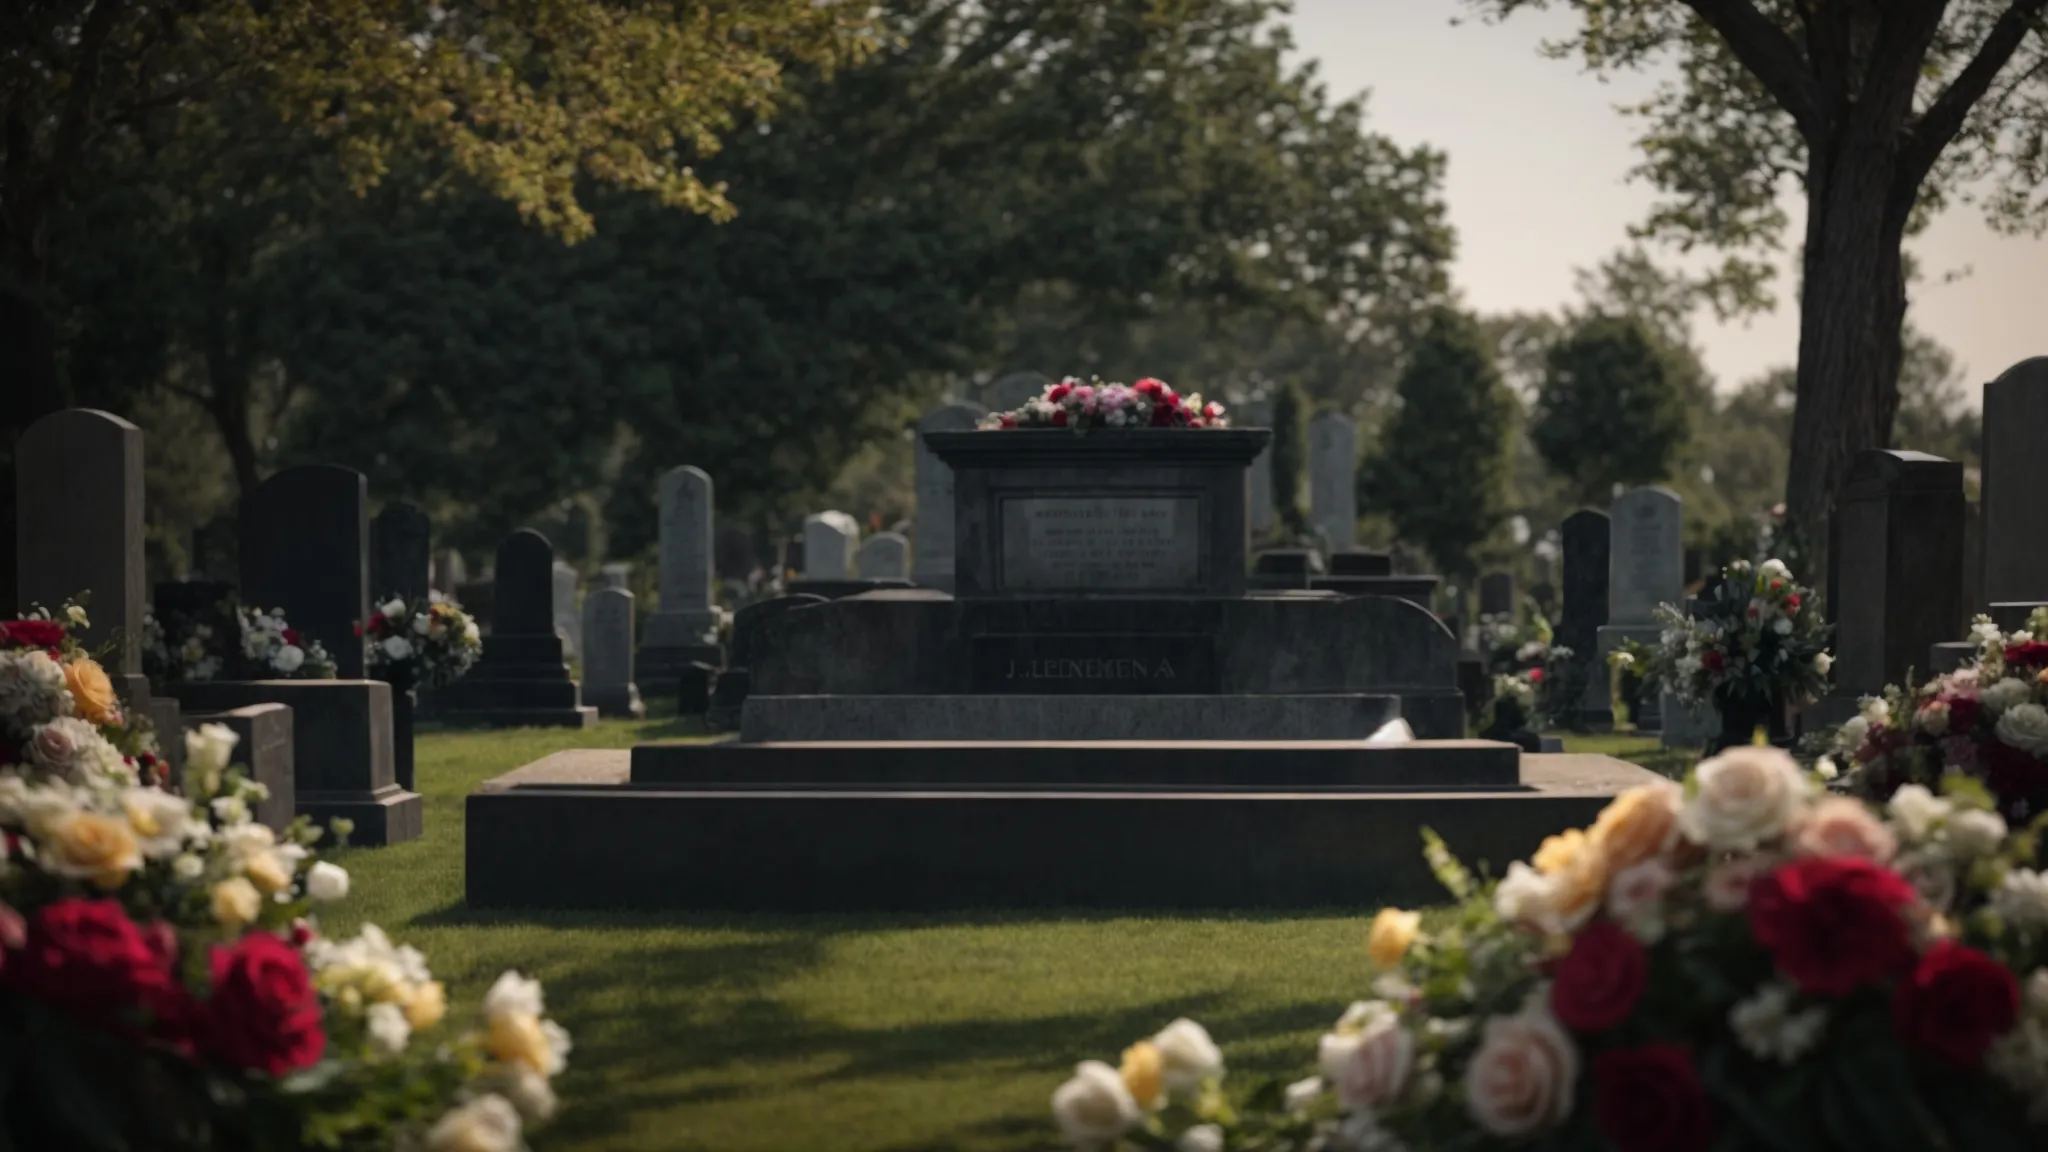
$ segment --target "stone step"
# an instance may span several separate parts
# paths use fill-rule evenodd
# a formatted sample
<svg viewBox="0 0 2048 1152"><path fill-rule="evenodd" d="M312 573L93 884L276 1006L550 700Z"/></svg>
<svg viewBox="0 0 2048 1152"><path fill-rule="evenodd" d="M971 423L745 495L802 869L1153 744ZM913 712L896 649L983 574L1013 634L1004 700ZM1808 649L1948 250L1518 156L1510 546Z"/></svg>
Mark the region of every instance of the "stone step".
<svg viewBox="0 0 2048 1152"><path fill-rule="evenodd" d="M829 740L880 741L1187 740L1360 740L1402 714L1399 695L1356 694L1212 695L1184 695L924 695L750 696L745 705L739 736L747 743Z"/></svg>

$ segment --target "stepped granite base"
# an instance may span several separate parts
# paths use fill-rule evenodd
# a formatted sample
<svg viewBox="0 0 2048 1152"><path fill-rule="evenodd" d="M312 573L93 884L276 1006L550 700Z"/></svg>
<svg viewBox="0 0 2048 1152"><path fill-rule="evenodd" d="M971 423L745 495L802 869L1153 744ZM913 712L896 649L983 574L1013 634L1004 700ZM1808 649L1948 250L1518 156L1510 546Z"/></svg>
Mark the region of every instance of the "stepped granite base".
<svg viewBox="0 0 2048 1152"><path fill-rule="evenodd" d="M1420 828L1433 828L1471 866L1485 865L1496 875L1562 829L1587 824L1616 792L1659 778L1638 767L1604 756L1518 754L1516 782L1491 786L1321 789L1293 786L1036 787L877 785L815 787L658 784L637 779L676 754L645 749L560 752L488 782L467 800L466 883L471 908L516 910L617 908L806 911L958 910L984 908L1369 908L1384 903L1422 904L1444 900L1421 855ZM1135 748L1093 744L1127 778L1189 757L1189 746L1162 746L1149 760ZM1045 764L1072 763L1079 746L1044 745ZM1440 756L1425 743L1364 756ZM855 753L844 746L811 762L821 766ZM1481 742L1462 742L1494 761Z"/></svg>
<svg viewBox="0 0 2048 1152"><path fill-rule="evenodd" d="M895 696L751 696L744 704L739 737L749 743L801 741L1233 740L1254 732L1267 739L1363 739L1401 715L1402 698L1389 695L1325 694L1248 696L899 695Z"/></svg>

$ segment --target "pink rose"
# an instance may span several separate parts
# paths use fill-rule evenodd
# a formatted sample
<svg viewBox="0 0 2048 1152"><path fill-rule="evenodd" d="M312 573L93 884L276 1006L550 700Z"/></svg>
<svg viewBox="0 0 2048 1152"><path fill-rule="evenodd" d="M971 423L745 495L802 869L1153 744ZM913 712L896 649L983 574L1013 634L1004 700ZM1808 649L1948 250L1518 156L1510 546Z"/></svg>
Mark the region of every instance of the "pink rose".
<svg viewBox="0 0 2048 1152"><path fill-rule="evenodd" d="M1810 857L1853 857L1881 863L1891 860L1898 850L1896 836L1857 799L1845 796L1832 796L1820 800L1802 817L1792 832L1792 846L1797 854Z"/></svg>
<svg viewBox="0 0 2048 1152"><path fill-rule="evenodd" d="M1709 907L1718 912L1729 913L1738 912L1747 907L1750 889L1757 877L1771 871L1779 861L1769 854L1742 854L1721 860L1710 866L1704 883L1704 897Z"/></svg>
<svg viewBox="0 0 2048 1152"><path fill-rule="evenodd" d="M1608 895L1608 914L1639 940L1647 944L1656 942L1664 933L1663 903L1665 895L1675 878L1671 869L1660 860L1652 859L1625 869L1615 874L1610 883Z"/></svg>
<svg viewBox="0 0 2048 1152"><path fill-rule="evenodd" d="M1398 1100L1413 1069L1415 1044L1413 1036L1399 1025L1398 1017L1390 1009L1372 1018L1362 1030L1351 1034L1333 1033L1323 1036L1319 1046L1319 1061L1324 1077L1333 1085L1342 1104L1349 1111L1379 1109Z"/></svg>
<svg viewBox="0 0 2048 1152"><path fill-rule="evenodd" d="M1495 1016L1486 1022L1479 1049L1466 1069L1465 1083L1468 1111L1483 1130L1512 1139L1527 1137L1551 1127L1570 1116L1580 1064L1579 1055L1569 1036L1541 1005L1547 995L1515 1016Z"/></svg>

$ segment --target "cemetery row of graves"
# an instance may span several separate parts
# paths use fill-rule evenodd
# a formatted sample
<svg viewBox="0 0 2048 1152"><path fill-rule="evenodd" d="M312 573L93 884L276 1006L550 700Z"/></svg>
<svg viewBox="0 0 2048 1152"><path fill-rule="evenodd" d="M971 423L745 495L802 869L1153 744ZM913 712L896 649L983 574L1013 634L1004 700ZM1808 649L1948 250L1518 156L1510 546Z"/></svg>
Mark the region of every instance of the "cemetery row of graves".
<svg viewBox="0 0 2048 1152"><path fill-rule="evenodd" d="M22 853L1 927L16 1035L68 1054L37 1072L65 1089L8 1121L42 1146L112 1147L155 1124L207 1141L240 1125L367 1148L400 1131L435 1151L511 1148L550 1116L570 1042L533 981L509 971L463 1022L422 956L369 929L346 941L322 936L315 907L347 896L347 874L318 855L338 837L370 850L430 838L414 731L569 729L572 737L469 793L459 818L466 908L516 918L569 910L864 915L1003 909L1372 910L1372 993L1323 1039L1320 1077L1229 1099L1223 1053L1185 1019L1060 1086L1053 1120L1079 1146L1142 1138L1187 1147L1425 1147L1471 1127L1514 1142L1561 1132L1590 1146L1691 1147L1720 1124L1793 1147L1840 1143L1906 1107L1912 1131L2020 1148L2048 1090L2048 903L2029 824L2047 803L2048 555L2036 531L2048 489L2027 438L2048 423L2048 361L2030 360L1986 387L1982 501L1969 501L1961 464L1901 448L1860 455L1836 502L1824 591L1771 557L1735 558L1689 591L1682 501L1665 488L1636 488L1563 521L1555 623L1489 574L1473 621L1433 610L1440 581L1356 545L1355 431L1338 415L1314 422L1308 474L1319 548L1251 549L1272 525L1268 432L1207 419L1155 381L1097 396L1060 383L999 420L963 402L940 406L919 426L915 526L868 536L837 510L808 517L790 579L743 606L717 602L714 477L684 465L659 478L659 593L644 611L615 565L586 588L537 530L511 533L476 580L435 543L426 512L341 465L288 467L251 490L238 509L234 578L144 584L141 430L103 411L68 409L31 426L17 451L22 619L8 626L1 818ZM110 1049L144 1077L169 1056L187 1095L92 1126L69 1104ZM1684 791L1641 766L1565 744L1559 730L1636 732L1711 755ZM643 718L651 700L729 737L578 747L600 717ZM1757 1104L1777 1074L1800 1075L1848 1059L1853 1083ZM1461 928L1427 927L1408 911L1449 901ZM1644 988L1691 994L1713 1011L1668 1007Z"/></svg>

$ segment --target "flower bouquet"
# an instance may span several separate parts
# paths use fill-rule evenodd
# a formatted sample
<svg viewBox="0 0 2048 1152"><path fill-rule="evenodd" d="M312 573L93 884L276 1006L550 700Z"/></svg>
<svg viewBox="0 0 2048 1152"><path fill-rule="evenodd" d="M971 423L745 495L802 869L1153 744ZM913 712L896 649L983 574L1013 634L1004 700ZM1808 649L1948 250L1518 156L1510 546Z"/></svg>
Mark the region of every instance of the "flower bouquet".
<svg viewBox="0 0 2048 1152"><path fill-rule="evenodd" d="M1642 1152L1705 1152L1709 1149L2031 1149L2048 1142L2048 877L2031 868L2039 825L2013 835L1979 786L1962 779L1944 797L1909 784L1881 811L1828 791L1780 749L1744 745L1700 764L1687 782L1635 788L1617 797L1589 828L1552 837L1496 884L1475 878L1426 832L1431 868L1459 902L1429 931L1418 914L1386 909L1372 923L1365 950L1377 969L1370 997L1352 1005L1319 1044L1317 1077L1267 1085L1237 1109L1223 1099L1220 1055L1197 1091L1160 1074L1194 1067L1167 1056L1160 1039L1127 1052L1121 1069L1085 1063L1054 1098L1054 1113L1070 1140L1100 1148L1399 1150L1524 1147Z"/></svg>
<svg viewBox="0 0 2048 1152"><path fill-rule="evenodd" d="M395 595L379 605L361 630L368 641L368 662L374 676L405 688L436 689L457 681L474 664L480 652L480 634L476 622L453 601L433 594L426 598L410 601Z"/></svg>
<svg viewBox="0 0 2048 1152"><path fill-rule="evenodd" d="M1829 633L1810 589L1797 585L1786 565L1774 558L1756 566L1740 559L1726 566L1720 581L1693 612L1667 603L1656 610L1663 629L1650 676L1685 704L1713 703L1722 720L1715 750L1748 741L1756 728L1767 727L1775 740L1784 740L1786 706L1810 703L1825 691L1832 658L1826 650Z"/></svg>
<svg viewBox="0 0 2048 1152"><path fill-rule="evenodd" d="M2048 609L2035 609L2026 628L2006 635L1987 617L1978 617L1971 634L1981 647L1975 662L1914 687L1887 687L1881 696L1864 699L1861 712L1836 731L1827 770L1845 763L1844 788L1869 798L1883 800L1907 782L1935 786L1948 774L1965 774L1983 780L2008 817L2021 820L2048 809L2048 696L2048 640Z"/></svg>
<svg viewBox="0 0 2048 1152"><path fill-rule="evenodd" d="M230 595L209 619L173 612L160 621L153 614L145 616L142 649L146 674L160 682L273 679L331 679L337 675L337 664L319 641L307 637L289 625L281 608L267 612L238 604Z"/></svg>
<svg viewBox="0 0 2048 1152"><path fill-rule="evenodd" d="M983 429L1045 428L1070 428L1079 433L1094 428L1219 428L1229 426L1222 404L1205 403L1198 392L1183 398L1162 381L1146 377L1128 386L1118 383L1104 383L1096 377L1085 383L1071 376L1056 384L1048 385L1042 396L1030 399L1020 409L987 415L980 424Z"/></svg>
<svg viewBox="0 0 2048 1152"><path fill-rule="evenodd" d="M186 733L186 774L177 789L149 783L150 741L123 726L104 677L64 628L46 619L0 624L0 1097L0 1147L67 1150L303 1148L515 1152L524 1126L545 1120L555 1105L548 1080L563 1066L569 1037L545 1017L539 986L508 972L490 992L476 1026L459 1030L446 1021L446 996L415 949L394 945L373 926L348 940L325 939L310 916L312 905L347 895L348 873L312 854L320 832L302 818L280 835L250 816L264 790L230 762L236 735L218 724Z"/></svg>

